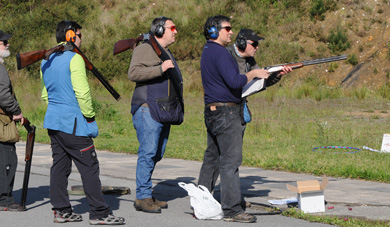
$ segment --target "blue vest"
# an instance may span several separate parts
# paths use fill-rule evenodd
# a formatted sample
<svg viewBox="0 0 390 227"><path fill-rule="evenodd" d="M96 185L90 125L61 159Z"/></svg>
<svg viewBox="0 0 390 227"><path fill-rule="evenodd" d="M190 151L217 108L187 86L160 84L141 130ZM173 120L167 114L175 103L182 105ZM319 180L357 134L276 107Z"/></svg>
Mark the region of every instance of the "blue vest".
<svg viewBox="0 0 390 227"><path fill-rule="evenodd" d="M41 67L44 83L48 93L48 105L44 121L44 128L60 131L69 134L75 133L76 136L95 137L98 135L98 129L95 121L89 124L84 117L79 106L73 87L71 80L70 62L76 53L69 51L59 52L52 54L48 60L42 60Z"/></svg>

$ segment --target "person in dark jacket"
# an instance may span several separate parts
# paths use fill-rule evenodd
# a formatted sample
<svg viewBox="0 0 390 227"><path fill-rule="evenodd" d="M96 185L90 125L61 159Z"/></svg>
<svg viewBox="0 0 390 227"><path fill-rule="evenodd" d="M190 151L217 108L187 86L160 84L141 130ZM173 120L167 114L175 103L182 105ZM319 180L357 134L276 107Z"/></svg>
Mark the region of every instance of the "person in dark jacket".
<svg viewBox="0 0 390 227"><path fill-rule="evenodd" d="M12 194L17 166L17 158L15 142L3 141L0 140L0 211L21 211L23 210L20 205L16 203ZM8 116L12 116L8 119L14 121L20 121L23 125L23 114L19 105L13 93L12 85L9 76L5 67L3 58L7 58L10 54L9 47L10 45L8 40L13 36L0 30L0 113L6 120ZM4 124L1 121L0 124Z"/></svg>
<svg viewBox="0 0 390 227"><path fill-rule="evenodd" d="M214 188L216 181L220 175L221 203L224 214L224 221L248 223L256 222L256 217L252 215L245 213L241 205L242 199L239 175L239 168L242 162L242 148L245 125L242 115L242 88L255 78L266 79L269 77L268 70L258 68L245 72L240 71L236 61L225 47L231 40L232 30L229 17L219 15L208 18L204 26L204 35L207 41L204 47L201 57L201 74L204 91L204 100L205 104L204 115L205 124L207 129L207 147L204 154L204 159L199 176L198 184L204 186L211 192Z"/></svg>

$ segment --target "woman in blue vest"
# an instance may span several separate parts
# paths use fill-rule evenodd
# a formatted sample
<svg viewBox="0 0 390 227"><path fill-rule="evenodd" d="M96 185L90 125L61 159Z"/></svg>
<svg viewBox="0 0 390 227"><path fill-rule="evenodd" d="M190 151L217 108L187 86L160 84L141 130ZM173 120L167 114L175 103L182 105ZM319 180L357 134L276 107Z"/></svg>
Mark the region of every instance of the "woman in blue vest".
<svg viewBox="0 0 390 227"><path fill-rule="evenodd" d="M99 176L99 164L92 139L98 135L98 129L95 119L95 113L92 106L92 100L87 78L84 60L80 55L72 51L74 46L81 47L81 26L75 22L67 21L61 21L57 26L56 36L57 42L66 44L64 50L51 54L48 60L43 60L41 64L42 90L42 97L48 104L47 110L44 121L44 128L47 128L51 143L53 163L50 175L50 199L53 206L55 223L72 222L82 221L82 216L73 212L67 191L68 177L71 172L72 160L80 173L84 189L89 206L89 221L91 225L98 224L123 224L124 218L114 216L109 206L105 203L101 189L101 184Z"/></svg>

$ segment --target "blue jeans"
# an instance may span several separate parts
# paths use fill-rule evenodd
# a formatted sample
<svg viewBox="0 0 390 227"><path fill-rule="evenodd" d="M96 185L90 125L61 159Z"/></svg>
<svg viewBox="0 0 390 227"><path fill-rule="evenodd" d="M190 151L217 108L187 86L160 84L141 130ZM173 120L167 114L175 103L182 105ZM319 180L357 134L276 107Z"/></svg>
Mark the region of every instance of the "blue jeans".
<svg viewBox="0 0 390 227"><path fill-rule="evenodd" d="M136 130L137 134L137 138L140 145L138 151L138 156L136 172L136 198L140 200L152 197L152 182L151 177L157 162L161 160L164 154L170 130L170 124L162 124L156 121L151 117L149 108L140 106L133 116L133 125Z"/></svg>
<svg viewBox="0 0 390 227"><path fill-rule="evenodd" d="M242 162L242 152L243 136L245 128L245 123L243 126L240 114L240 106L218 106L217 110L211 111L210 107L206 107L204 113L205 122L207 130L207 149L205 150L204 159L200 172L198 184L206 187L210 192L214 189L215 183L220 174L221 205L225 216L233 216L244 212L240 205L241 201L241 192L239 174L239 168Z"/></svg>

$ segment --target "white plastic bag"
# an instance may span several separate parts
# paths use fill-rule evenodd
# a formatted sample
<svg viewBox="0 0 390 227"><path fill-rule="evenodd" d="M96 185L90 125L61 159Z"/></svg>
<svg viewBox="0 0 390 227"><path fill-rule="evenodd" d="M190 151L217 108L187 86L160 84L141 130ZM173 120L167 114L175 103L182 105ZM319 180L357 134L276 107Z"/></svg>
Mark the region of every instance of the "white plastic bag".
<svg viewBox="0 0 390 227"><path fill-rule="evenodd" d="M223 218L223 212L220 204L214 198L207 188L201 185L197 187L192 183L188 184L182 183L184 182L179 182L178 185L187 191L190 198L190 203L194 210L194 214L197 219L201 219L203 220L207 219L218 220Z"/></svg>

